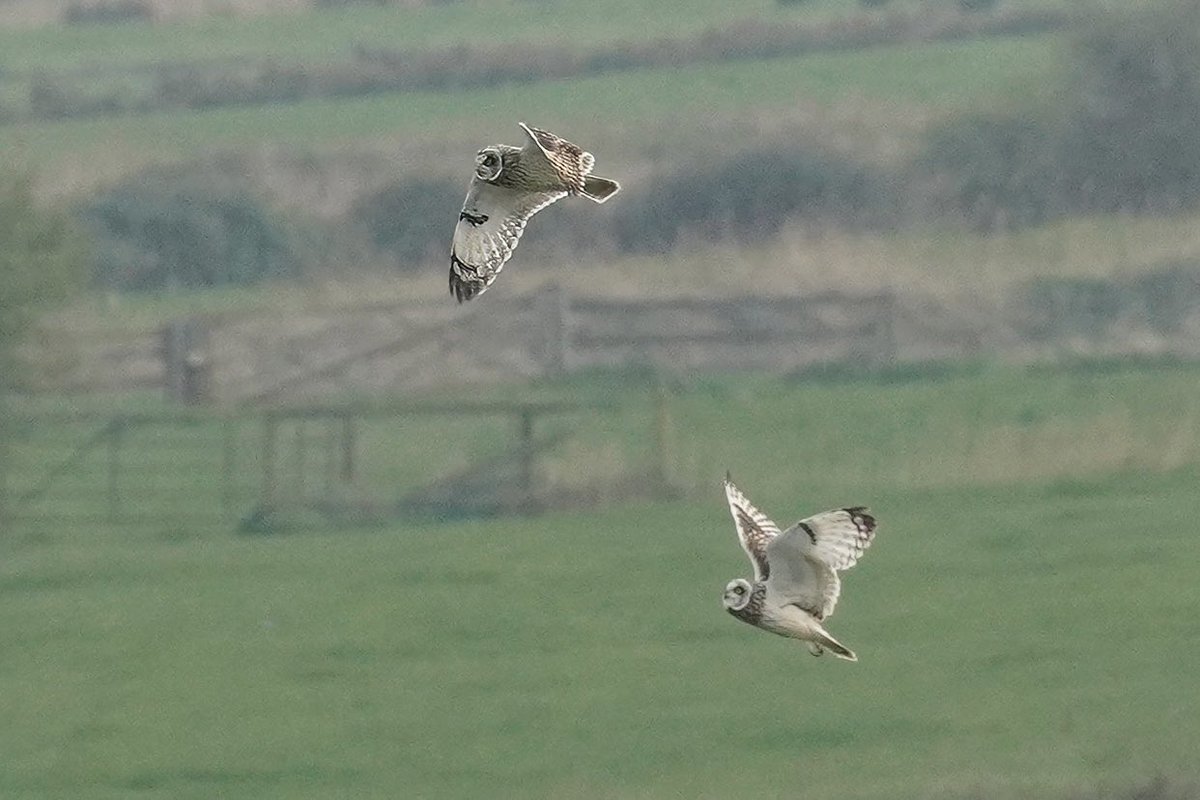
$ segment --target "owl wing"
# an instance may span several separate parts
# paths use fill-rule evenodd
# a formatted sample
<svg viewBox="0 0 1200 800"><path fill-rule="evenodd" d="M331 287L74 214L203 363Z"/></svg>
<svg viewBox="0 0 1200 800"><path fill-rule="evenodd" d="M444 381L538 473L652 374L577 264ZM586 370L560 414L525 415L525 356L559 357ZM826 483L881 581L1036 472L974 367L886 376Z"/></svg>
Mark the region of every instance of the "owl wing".
<svg viewBox="0 0 1200 800"><path fill-rule="evenodd" d="M770 565L768 589L782 603L794 604L822 619L832 615L840 594L840 580L836 572L852 567L873 540L877 525L876 521L864 507L853 507L826 512L801 520L768 543L766 556Z"/></svg>
<svg viewBox="0 0 1200 800"><path fill-rule="evenodd" d="M564 191L527 192L496 185L474 176L454 231L450 261L449 284L451 293L461 302L469 300L485 291L496 278L517 245L529 218L548 205L566 196Z"/></svg>
<svg viewBox="0 0 1200 800"><path fill-rule="evenodd" d="M581 192L584 188L584 179L594 168L594 156L572 143L550 132L529 126L522 122L520 126L550 163L563 181L573 192Z"/></svg>
<svg viewBox="0 0 1200 800"><path fill-rule="evenodd" d="M730 512L734 520L738 535L743 548L753 563L756 582L766 580L770 574L770 566L768 562L768 544L776 537L780 535L780 530L776 524L751 504L732 482L727 474L724 485Z"/></svg>

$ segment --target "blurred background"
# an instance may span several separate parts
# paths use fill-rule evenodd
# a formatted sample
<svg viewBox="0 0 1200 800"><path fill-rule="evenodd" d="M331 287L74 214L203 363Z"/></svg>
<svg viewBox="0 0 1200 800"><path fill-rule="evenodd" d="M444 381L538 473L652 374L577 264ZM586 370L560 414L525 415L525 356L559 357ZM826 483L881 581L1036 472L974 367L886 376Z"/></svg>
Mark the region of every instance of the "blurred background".
<svg viewBox="0 0 1200 800"><path fill-rule="evenodd" d="M1135 798L1169 800L1199 797L1200 544L1200 4L1192 0L786 0L587 3L571 0L0 0L0 667L0 797L555 797ZM749 573L719 490L725 470L781 525L831 506L868 503L882 522L876 545L849 576L831 630L863 659L845 665L727 619L719 600L726 581ZM521 120L580 143L623 191L604 207L569 199L541 213L487 296L459 307L446 291L449 240L479 146L522 142Z"/></svg>

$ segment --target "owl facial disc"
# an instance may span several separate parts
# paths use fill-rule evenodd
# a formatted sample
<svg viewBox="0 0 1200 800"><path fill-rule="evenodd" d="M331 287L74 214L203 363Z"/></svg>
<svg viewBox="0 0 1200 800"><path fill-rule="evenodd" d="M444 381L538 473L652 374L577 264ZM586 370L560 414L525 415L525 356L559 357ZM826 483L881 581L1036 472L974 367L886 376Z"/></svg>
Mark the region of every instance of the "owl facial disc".
<svg viewBox="0 0 1200 800"><path fill-rule="evenodd" d="M752 588L748 581L741 579L736 579L729 582L725 589L723 601L726 608L735 611L740 610L746 607L750 600Z"/></svg>
<svg viewBox="0 0 1200 800"><path fill-rule="evenodd" d="M492 181L499 177L503 169L503 160L501 152L496 148L489 147L478 151L475 161L475 173L481 180Z"/></svg>

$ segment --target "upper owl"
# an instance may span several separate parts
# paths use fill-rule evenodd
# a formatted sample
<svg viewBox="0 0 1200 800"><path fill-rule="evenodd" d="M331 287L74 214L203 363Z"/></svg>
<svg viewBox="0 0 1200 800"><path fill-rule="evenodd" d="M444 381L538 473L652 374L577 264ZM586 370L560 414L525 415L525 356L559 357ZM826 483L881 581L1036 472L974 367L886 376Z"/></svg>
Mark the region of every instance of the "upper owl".
<svg viewBox="0 0 1200 800"><path fill-rule="evenodd" d="M543 208L569 194L582 196L601 204L620 189L617 181L590 175L595 160L592 154L549 132L519 122L528 139L523 148L501 144L484 147L476 154L474 174L453 235L449 280L450 291L460 303L484 292L495 279L515 248L529 218Z"/></svg>

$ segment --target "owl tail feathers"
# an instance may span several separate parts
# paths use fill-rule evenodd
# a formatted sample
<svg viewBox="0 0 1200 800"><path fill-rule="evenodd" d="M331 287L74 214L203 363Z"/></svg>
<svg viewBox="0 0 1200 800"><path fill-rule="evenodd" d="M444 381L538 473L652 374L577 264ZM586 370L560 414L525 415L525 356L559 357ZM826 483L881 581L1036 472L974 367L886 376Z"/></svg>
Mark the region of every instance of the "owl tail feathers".
<svg viewBox="0 0 1200 800"><path fill-rule="evenodd" d="M855 653L836 640L826 632L820 630L809 644L810 650L814 656L820 656L826 648L836 656L845 660L852 661L857 661L857 657Z"/></svg>
<svg viewBox="0 0 1200 800"><path fill-rule="evenodd" d="M620 187L619 183L610 179L589 175L584 180L584 186L581 195L597 203L602 203L619 191Z"/></svg>

